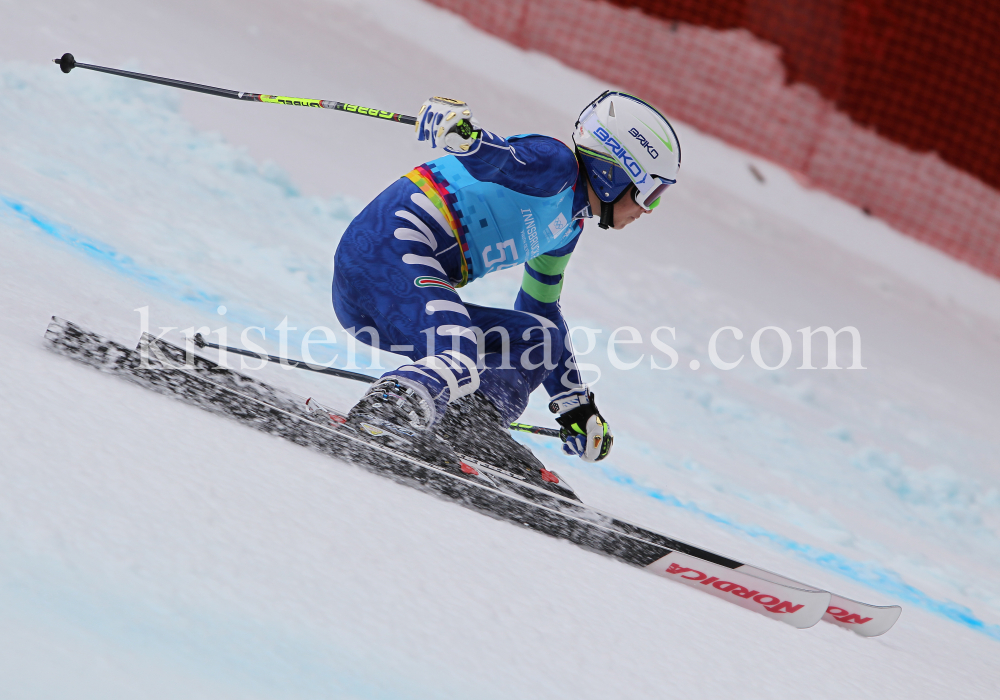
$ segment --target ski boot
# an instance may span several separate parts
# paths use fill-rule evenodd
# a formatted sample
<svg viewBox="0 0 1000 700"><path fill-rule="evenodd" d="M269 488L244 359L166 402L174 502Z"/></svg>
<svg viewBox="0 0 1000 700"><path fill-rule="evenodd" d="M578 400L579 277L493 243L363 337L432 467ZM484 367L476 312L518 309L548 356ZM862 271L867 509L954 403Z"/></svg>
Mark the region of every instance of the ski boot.
<svg viewBox="0 0 1000 700"><path fill-rule="evenodd" d="M500 414L490 400L483 394L476 392L449 405L445 415L435 427L437 434L450 445L464 462L489 469L510 478L574 500L579 500L571 488L553 472L549 471L527 447L515 441Z"/></svg>
<svg viewBox="0 0 1000 700"><path fill-rule="evenodd" d="M349 412L345 424L366 442L383 446L424 462L453 471L460 468L461 463L452 448L438 437L430 427L433 417L434 408L417 390L393 377L386 377L375 382L366 394Z"/></svg>

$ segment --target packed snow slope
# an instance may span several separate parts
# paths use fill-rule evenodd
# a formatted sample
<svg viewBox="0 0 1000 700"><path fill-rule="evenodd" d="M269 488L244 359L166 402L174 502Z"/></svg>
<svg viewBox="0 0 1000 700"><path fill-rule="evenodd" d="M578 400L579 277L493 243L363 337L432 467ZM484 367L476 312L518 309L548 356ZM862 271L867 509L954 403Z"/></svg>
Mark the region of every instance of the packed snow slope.
<svg viewBox="0 0 1000 700"><path fill-rule="evenodd" d="M677 124L685 155L680 181L656 212L622 233L588 227L568 272L562 304L571 324L601 330L587 361L602 372L594 388L616 435L615 452L598 466L561 457L554 442L531 438L530 445L592 505L660 531L870 603L904 605L903 617L886 636L867 641L827 624L802 632L567 544L490 519L77 365L46 350L41 337L53 313L132 344L145 308L151 327L226 329L233 343L248 326L266 327L269 349L278 350L277 326L287 317L291 353L299 356L306 329L328 325L335 338L312 353L343 368L350 349L330 305L331 264L338 237L365 201L412 166L433 157L401 126L324 111L239 103L77 70L66 76L48 61L70 50L78 59L236 89L350 101L412 114L429 94L463 97L486 125L502 133L542 132L566 139L581 105L607 87L546 57L522 53L421 2L116 0L34 3L0 0L0 585L0 696L15 698L653 698L885 698L996 697L1000 664L1000 285L884 227L772 166ZM802 369L801 327L856 326L863 342L857 358L845 333L838 341L839 370ZM360 385L268 367L259 377L343 407L359 397ZM750 339L767 325L787 331L793 356L781 370L763 370L753 361ZM510 305L521 273L512 270L462 290L469 301ZM709 362L708 338L723 325L741 329L742 341L725 331L718 355L741 365L725 372ZM607 352L608 338L620 326L632 326L642 343L617 346L619 370ZM760 360L774 367L782 358L776 330L762 336ZM652 331L659 333L680 355L675 367L652 343ZM551 425L540 396L524 419ZM825 343L816 337L813 366L826 366Z"/></svg>

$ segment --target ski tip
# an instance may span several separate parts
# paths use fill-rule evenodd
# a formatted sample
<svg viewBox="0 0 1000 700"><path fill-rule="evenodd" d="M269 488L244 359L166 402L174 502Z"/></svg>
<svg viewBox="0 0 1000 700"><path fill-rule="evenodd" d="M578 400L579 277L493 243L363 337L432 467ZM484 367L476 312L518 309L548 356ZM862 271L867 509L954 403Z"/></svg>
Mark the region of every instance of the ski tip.
<svg viewBox="0 0 1000 700"><path fill-rule="evenodd" d="M830 605L823 617L824 621L828 622L849 630L863 637L876 637L886 633L895 625L902 613L902 609L899 605L883 606L875 606L834 595Z"/></svg>
<svg viewBox="0 0 1000 700"><path fill-rule="evenodd" d="M69 53L64 53L59 59L53 59L53 62L59 65L63 73L69 73L77 65L74 56Z"/></svg>

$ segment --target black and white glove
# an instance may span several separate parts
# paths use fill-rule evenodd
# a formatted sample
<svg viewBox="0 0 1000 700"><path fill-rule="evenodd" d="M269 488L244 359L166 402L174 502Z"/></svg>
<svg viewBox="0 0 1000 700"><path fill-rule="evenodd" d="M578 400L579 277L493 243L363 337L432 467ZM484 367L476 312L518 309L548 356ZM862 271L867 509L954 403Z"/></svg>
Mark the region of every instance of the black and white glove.
<svg viewBox="0 0 1000 700"><path fill-rule="evenodd" d="M608 425L596 407L594 394L583 390L560 394L551 398L549 408L550 412L559 414L556 420L561 426L560 436L563 441L563 450L566 454L580 456L584 461L592 462L604 459L610 451L613 443L613 436Z"/></svg>
<svg viewBox="0 0 1000 700"><path fill-rule="evenodd" d="M467 104L461 101L443 97L430 97L423 105L418 113L415 131L419 142L429 141L431 148L443 147L446 152L457 155L466 155L476 152L481 144L479 126Z"/></svg>

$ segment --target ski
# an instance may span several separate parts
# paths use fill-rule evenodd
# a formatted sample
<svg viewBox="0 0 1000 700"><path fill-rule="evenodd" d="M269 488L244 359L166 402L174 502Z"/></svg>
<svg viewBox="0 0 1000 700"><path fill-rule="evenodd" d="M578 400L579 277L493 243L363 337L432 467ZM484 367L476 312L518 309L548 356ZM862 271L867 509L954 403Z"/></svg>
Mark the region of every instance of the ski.
<svg viewBox="0 0 1000 700"><path fill-rule="evenodd" d="M328 455L340 459L488 515L562 539L711 594L752 611L800 628L811 627L822 619L870 638L890 630L902 611L899 606L874 606L845 598L628 523L464 457L459 464L445 459L425 461L364 440L343 426L342 414L228 369L194 353L193 348L183 349L143 333L138 349L134 350L54 316L45 334L50 347L57 352L137 384Z"/></svg>

